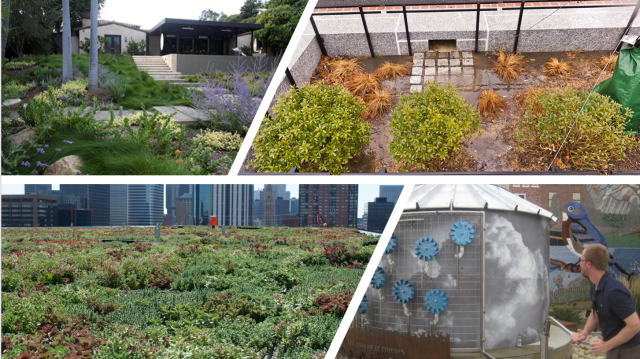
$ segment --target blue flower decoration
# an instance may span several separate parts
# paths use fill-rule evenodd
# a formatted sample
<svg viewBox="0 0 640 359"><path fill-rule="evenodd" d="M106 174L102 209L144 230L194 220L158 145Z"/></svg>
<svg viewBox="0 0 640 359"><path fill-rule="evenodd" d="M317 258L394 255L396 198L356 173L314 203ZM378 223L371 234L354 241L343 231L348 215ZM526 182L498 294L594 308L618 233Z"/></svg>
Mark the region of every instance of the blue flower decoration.
<svg viewBox="0 0 640 359"><path fill-rule="evenodd" d="M381 267L377 267L376 271L375 271L371 281L371 284L373 288L378 289L382 287L385 283L386 277L386 275L384 271Z"/></svg>
<svg viewBox="0 0 640 359"><path fill-rule="evenodd" d="M438 245L436 241L430 237L426 236L419 239L416 243L414 249L415 254L422 260L427 261L433 259L437 255L438 251Z"/></svg>
<svg viewBox="0 0 640 359"><path fill-rule="evenodd" d="M413 299L415 292L413 285L409 281L405 280L401 280L396 282L392 289L395 300L401 303L406 303Z"/></svg>
<svg viewBox="0 0 640 359"><path fill-rule="evenodd" d="M358 313L363 314L364 314L367 312L368 306L368 302L367 297L365 294L358 308Z"/></svg>
<svg viewBox="0 0 640 359"><path fill-rule="evenodd" d="M433 289L428 292L424 299L424 304L428 311L432 313L437 314L441 312L447 308L448 304L448 298L447 294L443 291L439 289Z"/></svg>
<svg viewBox="0 0 640 359"><path fill-rule="evenodd" d="M473 240L475 233L473 226L469 223L465 221L460 221L455 223L450 230L450 236L452 241L456 244L460 246L464 246L468 244Z"/></svg>
<svg viewBox="0 0 640 359"><path fill-rule="evenodd" d="M389 254L393 252L396 248L397 244L397 240L395 234L393 234L387 245L387 246L385 249L385 254Z"/></svg>

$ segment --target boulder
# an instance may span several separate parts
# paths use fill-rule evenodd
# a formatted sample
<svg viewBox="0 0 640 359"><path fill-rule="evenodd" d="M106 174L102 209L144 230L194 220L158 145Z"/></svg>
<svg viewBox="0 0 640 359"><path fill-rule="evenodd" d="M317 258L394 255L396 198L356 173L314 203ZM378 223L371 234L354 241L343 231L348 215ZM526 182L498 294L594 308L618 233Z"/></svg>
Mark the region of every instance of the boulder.
<svg viewBox="0 0 640 359"><path fill-rule="evenodd" d="M50 175L77 175L81 174L80 169L82 165L82 161L80 157L76 155L71 155L60 159L52 164L47 168L46 173Z"/></svg>
<svg viewBox="0 0 640 359"><path fill-rule="evenodd" d="M27 144L31 138L35 136L34 131L31 129L25 129L8 137L8 139L13 145L17 146L21 146Z"/></svg>

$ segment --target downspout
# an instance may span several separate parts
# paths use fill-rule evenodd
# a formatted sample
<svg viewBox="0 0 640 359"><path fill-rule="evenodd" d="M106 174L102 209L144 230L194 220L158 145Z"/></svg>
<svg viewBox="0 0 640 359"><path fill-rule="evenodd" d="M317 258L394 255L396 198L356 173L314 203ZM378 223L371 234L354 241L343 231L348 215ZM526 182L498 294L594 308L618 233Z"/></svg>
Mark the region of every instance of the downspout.
<svg viewBox="0 0 640 359"><path fill-rule="evenodd" d="M485 245L486 241L485 234L485 214L483 211L482 216L482 303L482 307L481 326L482 330L481 347L481 353L490 359L497 359L485 351L485 308L486 302L485 298L486 292L486 280L485 259L486 249Z"/></svg>

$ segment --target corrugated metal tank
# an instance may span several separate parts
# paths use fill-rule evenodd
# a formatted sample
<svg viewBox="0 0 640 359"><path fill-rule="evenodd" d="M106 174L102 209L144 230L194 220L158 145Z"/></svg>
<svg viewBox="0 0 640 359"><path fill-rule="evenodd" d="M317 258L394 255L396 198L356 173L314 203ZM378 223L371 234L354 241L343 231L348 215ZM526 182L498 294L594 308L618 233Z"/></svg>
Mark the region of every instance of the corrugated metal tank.
<svg viewBox="0 0 640 359"><path fill-rule="evenodd" d="M489 185L419 185L414 189L394 233L396 246L389 254L385 253L379 267L384 271L385 283L378 290L369 285L367 292L368 308L366 314L367 327L413 334L431 331L434 315L424 304L425 295L432 289L440 289L448 295L448 305L439 315L438 323L432 328L437 332L451 335L451 352L477 351L516 346L518 338L523 345L538 341L548 311L549 297L549 229L555 219L551 213L497 186ZM451 228L462 220L474 232L471 243L459 247L451 238ZM422 260L416 253L416 242L424 237L431 237L437 244L437 254L432 260ZM414 297L404 305L394 297L393 285L400 280L408 280L415 290ZM461 248L465 248L462 257L455 259Z"/></svg>

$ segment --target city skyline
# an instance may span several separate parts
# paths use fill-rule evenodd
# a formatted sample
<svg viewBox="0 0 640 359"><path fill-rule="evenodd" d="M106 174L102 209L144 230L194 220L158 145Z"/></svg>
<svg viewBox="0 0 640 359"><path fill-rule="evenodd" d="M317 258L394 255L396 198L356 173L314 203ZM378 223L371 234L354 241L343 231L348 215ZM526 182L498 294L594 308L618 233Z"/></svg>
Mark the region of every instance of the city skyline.
<svg viewBox="0 0 640 359"><path fill-rule="evenodd" d="M362 184L359 185L358 206L358 212L357 217L362 219L364 212L365 204L369 202L374 202L376 198L380 196L380 185ZM2 184L2 195L24 194L24 184ZM286 189L291 193L290 198L299 198L299 184L286 184ZM254 191L263 190L266 184L253 184L254 188ZM167 208L166 197L167 191L165 186L164 214L169 213ZM59 190L60 185L56 184L52 184L52 190Z"/></svg>

